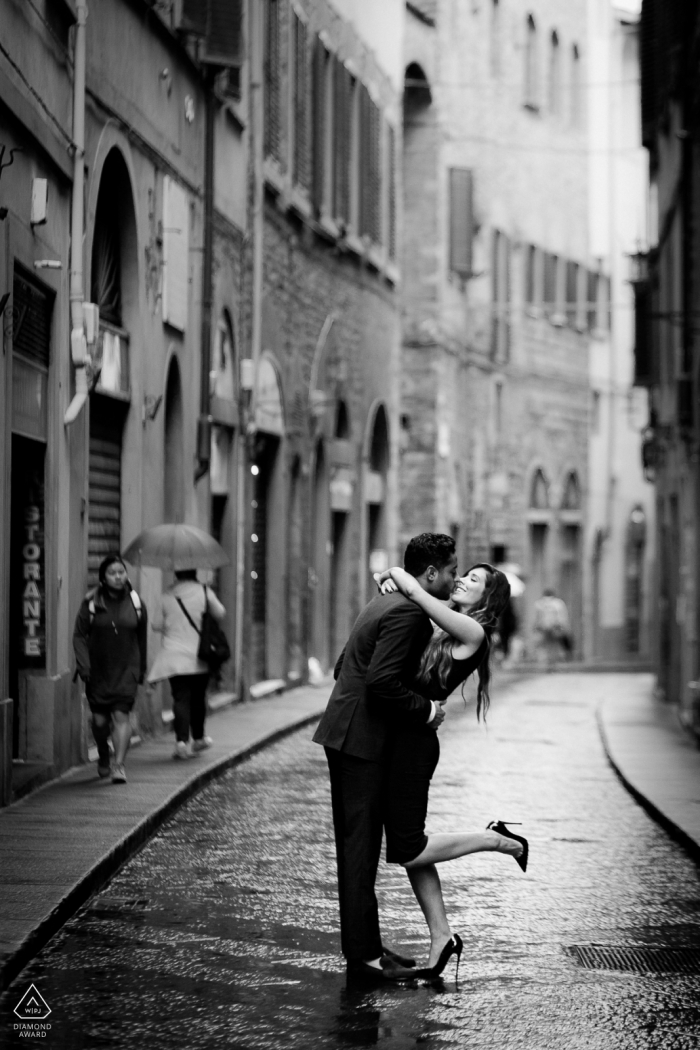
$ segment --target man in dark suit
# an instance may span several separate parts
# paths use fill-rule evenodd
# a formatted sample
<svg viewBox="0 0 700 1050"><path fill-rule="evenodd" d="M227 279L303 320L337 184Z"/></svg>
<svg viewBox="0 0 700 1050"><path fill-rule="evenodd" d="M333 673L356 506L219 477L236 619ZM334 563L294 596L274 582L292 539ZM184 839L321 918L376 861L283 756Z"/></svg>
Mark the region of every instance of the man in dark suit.
<svg viewBox="0 0 700 1050"><path fill-rule="evenodd" d="M399 593L375 596L359 616L334 671L336 683L313 739L325 747L329 768L337 856L341 927L341 947L350 971L381 979L398 980L412 976L413 960L405 959L382 947L375 884L383 831L382 792L386 746L391 725L405 724L429 724L437 729L445 717L442 707L408 687L415 679L421 656L432 634L431 621L419 607ZM443 534L425 533L410 540L404 556L404 566L429 593L442 600L450 597L458 571L454 540Z"/></svg>

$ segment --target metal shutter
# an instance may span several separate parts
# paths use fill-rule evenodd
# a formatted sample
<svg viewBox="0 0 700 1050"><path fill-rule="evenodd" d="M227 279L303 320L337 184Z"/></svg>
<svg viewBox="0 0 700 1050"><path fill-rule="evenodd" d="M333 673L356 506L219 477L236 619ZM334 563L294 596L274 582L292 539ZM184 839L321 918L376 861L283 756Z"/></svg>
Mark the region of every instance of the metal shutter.
<svg viewBox="0 0 700 1050"><path fill-rule="evenodd" d="M35 364L45 368L49 366L51 331L51 323L54 294L25 279L15 271L13 282L13 306L12 319L13 323L12 336L14 353L20 354Z"/></svg>
<svg viewBox="0 0 700 1050"><path fill-rule="evenodd" d="M106 555L121 551L121 480L122 420L120 415L104 403L105 399L93 395L90 413L89 456L88 541L88 586L97 584L99 564Z"/></svg>

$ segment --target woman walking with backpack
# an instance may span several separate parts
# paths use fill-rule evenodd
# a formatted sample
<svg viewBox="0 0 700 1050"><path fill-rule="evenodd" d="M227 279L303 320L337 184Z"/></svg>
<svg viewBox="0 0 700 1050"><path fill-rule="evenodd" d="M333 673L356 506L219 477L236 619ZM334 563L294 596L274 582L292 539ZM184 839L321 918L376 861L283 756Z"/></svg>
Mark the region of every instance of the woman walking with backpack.
<svg viewBox="0 0 700 1050"><path fill-rule="evenodd" d="M163 634L163 643L148 676L148 682L156 682L168 678L172 694L176 743L172 758L182 760L211 746L212 739L205 735L206 691L211 667L198 657L203 617L206 611L219 623L227 615L224 607L210 588L198 582L196 569L175 570L175 583L162 595L162 623L153 627ZM190 732L192 736L192 753L189 749Z"/></svg>
<svg viewBox="0 0 700 1050"><path fill-rule="evenodd" d="M98 571L99 586L84 598L76 619L73 638L78 674L84 682L86 695L92 716L92 731L98 750L98 775L105 778L112 774L112 783L126 783L124 764L131 736L130 712L134 708L137 686L144 681L147 653L147 614L140 598L129 582L126 567L118 553L103 558ZM109 738L112 733L114 763L110 770Z"/></svg>

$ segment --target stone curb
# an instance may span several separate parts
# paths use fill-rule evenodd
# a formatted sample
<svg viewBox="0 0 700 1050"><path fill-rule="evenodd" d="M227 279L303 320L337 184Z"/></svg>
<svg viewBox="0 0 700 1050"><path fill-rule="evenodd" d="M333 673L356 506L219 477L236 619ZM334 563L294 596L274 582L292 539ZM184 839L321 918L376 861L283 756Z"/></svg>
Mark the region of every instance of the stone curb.
<svg viewBox="0 0 700 1050"><path fill-rule="evenodd" d="M32 959L89 898L97 892L150 838L165 821L194 794L221 774L286 736L316 721L322 713L326 702L324 698L323 706L317 713L306 715L269 733L265 733L243 748L216 761L191 777L177 788L165 801L144 818L79 879L58 904L34 929L16 951L4 958L0 964L0 992L4 991Z"/></svg>
<svg viewBox="0 0 700 1050"><path fill-rule="evenodd" d="M660 809L638 788L630 781L615 758L609 743L605 729L601 703L596 711L596 719L605 755L610 765L622 784L635 800L659 826L663 828L669 836L683 848L695 863L700 864L700 844L683 830L677 823L672 820Z"/></svg>

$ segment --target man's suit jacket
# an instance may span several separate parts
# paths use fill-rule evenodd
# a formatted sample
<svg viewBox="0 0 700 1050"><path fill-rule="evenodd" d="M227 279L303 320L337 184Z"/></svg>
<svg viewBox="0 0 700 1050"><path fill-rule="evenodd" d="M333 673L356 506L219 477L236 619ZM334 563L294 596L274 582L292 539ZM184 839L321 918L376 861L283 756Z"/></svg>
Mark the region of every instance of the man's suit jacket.
<svg viewBox="0 0 700 1050"><path fill-rule="evenodd" d="M431 621L417 606L398 592L387 595L379 595L370 601L357 619L335 669L336 683L313 740L329 748L371 761L381 761L390 727L402 724L425 725L432 712L430 700L408 688L406 683L414 681L423 652L432 634Z"/></svg>

